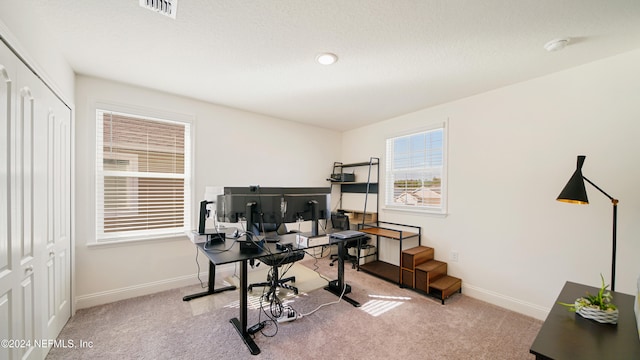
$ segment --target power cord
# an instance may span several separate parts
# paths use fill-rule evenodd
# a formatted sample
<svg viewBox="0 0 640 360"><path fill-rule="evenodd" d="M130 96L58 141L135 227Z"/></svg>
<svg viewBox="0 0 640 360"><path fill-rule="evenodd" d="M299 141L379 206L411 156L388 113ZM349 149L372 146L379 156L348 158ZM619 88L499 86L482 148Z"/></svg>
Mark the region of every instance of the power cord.
<svg viewBox="0 0 640 360"><path fill-rule="evenodd" d="M208 287L208 285L205 285L203 281L201 280L200 275L200 270L201 272L200 266L198 260L199 250L196 246L196 255L195 260L197 267L197 278L199 281L202 289Z"/></svg>
<svg viewBox="0 0 640 360"><path fill-rule="evenodd" d="M292 306L283 304L277 295L275 290L271 294L269 287L269 292L266 291L267 287L263 287L263 292L260 298L260 309L258 323L254 325L247 330L249 334L253 335L258 332L267 337L273 337L277 335L279 328L278 324L281 323L294 321L304 317L309 316L326 306L332 305L340 303L348 287L344 283L342 291L338 299L332 302L322 304L311 311L306 313L301 313L295 310ZM263 331L270 322L275 326L274 334L268 334ZM270 294L270 299L268 307L269 312L263 302L268 296ZM313 257L317 262L318 258L316 254L310 254L305 252ZM263 321L261 318L263 313L269 319ZM328 279L316 271L320 277L329 281ZM320 255L322 258L325 249L322 249ZM286 269L281 276L282 277L290 269ZM272 272L269 276L273 276Z"/></svg>
<svg viewBox="0 0 640 360"><path fill-rule="evenodd" d="M300 318L304 316L308 316L314 313L320 309L325 306L336 304L338 304L342 299L345 293L347 287L344 283L342 292L338 300L331 302L319 305L317 308L307 313L298 315L298 318Z"/></svg>
<svg viewBox="0 0 640 360"><path fill-rule="evenodd" d="M276 295L275 290L271 295L271 299L269 303L269 312L267 312L266 307L263 303L267 296L271 292L266 292L267 287L264 287L262 295L260 297L260 310L258 319L258 323L247 330L252 335L259 331L260 331L263 336L270 337L274 337L278 332L278 324L277 319L282 312L283 306L279 299ZM264 328L270 323L274 324L276 330L271 334L265 333ZM261 320L263 312L268 319L269 320ZM271 290L269 286L269 291Z"/></svg>

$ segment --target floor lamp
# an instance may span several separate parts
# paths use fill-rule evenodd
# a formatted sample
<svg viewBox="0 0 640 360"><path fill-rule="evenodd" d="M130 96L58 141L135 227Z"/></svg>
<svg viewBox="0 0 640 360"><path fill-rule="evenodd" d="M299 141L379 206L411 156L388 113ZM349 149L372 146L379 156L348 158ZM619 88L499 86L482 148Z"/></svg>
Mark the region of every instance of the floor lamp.
<svg viewBox="0 0 640 360"><path fill-rule="evenodd" d="M563 202L579 204L588 204L588 200L584 182L585 181L590 184L611 200L613 207L613 224L612 247L612 260L611 283L611 290L615 292L615 280L616 258L616 239L617 217L617 205L619 201L608 194L588 179L582 175L582 167L585 160L585 156L580 154L577 158L577 168L568 182L556 200Z"/></svg>

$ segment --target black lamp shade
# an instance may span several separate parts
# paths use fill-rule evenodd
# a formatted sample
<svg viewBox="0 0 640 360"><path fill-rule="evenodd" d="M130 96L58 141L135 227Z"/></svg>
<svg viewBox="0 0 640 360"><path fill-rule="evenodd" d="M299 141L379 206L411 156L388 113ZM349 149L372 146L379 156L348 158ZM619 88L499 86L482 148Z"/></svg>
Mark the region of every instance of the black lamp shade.
<svg viewBox="0 0 640 360"><path fill-rule="evenodd" d="M579 155L577 159L577 167L575 171L561 192L557 199L557 201L572 203L583 204L588 204L588 200L584 182L582 172L582 167L585 160L585 156Z"/></svg>
<svg viewBox="0 0 640 360"><path fill-rule="evenodd" d="M579 204L588 204L588 200L584 182L586 181L611 200L613 208L613 220L612 243L611 291L615 291L616 254L617 240L617 205L619 200L612 197L591 181L583 176L582 171L582 167L586 157L580 154L577 159L577 168L557 198L558 201Z"/></svg>

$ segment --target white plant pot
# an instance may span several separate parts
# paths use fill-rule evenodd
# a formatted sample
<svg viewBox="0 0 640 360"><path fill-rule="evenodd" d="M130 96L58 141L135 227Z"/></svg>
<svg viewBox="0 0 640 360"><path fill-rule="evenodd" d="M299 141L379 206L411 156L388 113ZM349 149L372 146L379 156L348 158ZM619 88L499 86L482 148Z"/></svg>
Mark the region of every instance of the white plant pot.
<svg viewBox="0 0 640 360"><path fill-rule="evenodd" d="M585 307L580 307L576 312L583 317L589 319L602 323L617 324L618 317L619 311L617 310L608 310L606 311L595 308Z"/></svg>

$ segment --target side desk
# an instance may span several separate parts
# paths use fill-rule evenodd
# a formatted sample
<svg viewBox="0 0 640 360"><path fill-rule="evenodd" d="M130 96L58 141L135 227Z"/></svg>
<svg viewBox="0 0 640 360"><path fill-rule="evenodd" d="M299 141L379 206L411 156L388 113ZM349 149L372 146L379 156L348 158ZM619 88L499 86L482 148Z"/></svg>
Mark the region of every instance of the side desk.
<svg viewBox="0 0 640 360"><path fill-rule="evenodd" d="M248 261L257 259L286 252L286 250L278 250L275 243L265 243L266 250L256 254L252 253L244 253L240 252L236 239L229 239L228 237L224 243L212 244L208 245L205 250L205 243L199 243L195 245L208 257L210 264L209 285L210 287L208 291L183 297L184 302L195 298L233 289L235 288L228 287L217 289L213 288L215 276L210 273L215 271L215 266L218 265L240 262L240 269L239 273L240 281L240 287L239 298L240 304L239 317L229 320L233 325L253 355L259 354L260 350L247 330L248 286L247 274L248 272ZM345 241L335 241L330 244L338 244L339 248L338 273L338 279L330 282L329 286L324 289L340 296L343 291L337 291L336 287L348 287L344 294L350 293L350 287L344 282L344 267ZM279 235L281 244L292 243L294 250L303 250L307 248L299 248L296 243L296 234ZM345 296L341 298L357 307L361 305L359 303Z"/></svg>
<svg viewBox="0 0 640 360"><path fill-rule="evenodd" d="M579 359L583 360L594 359L640 359L640 344L634 311L634 296L612 291L613 303L619 308L619 315L618 324L603 324L583 317L570 311L557 302L571 303L577 298L584 296L586 292L597 294L599 289L597 288L571 282L566 282L530 349L530 353L534 354L538 360L543 359Z"/></svg>
<svg viewBox="0 0 640 360"><path fill-rule="evenodd" d="M378 221L376 225L372 224L358 224L358 230L364 233L376 236L376 251L374 260L359 266L359 269L402 286L402 271L401 262L403 249L403 241L417 238L417 245L421 246L422 235L420 226L409 225L382 221ZM380 260L379 254L380 248L380 238L386 238L399 242L398 266L392 264L388 262ZM407 231L407 229L415 229L418 231ZM358 257L360 257L359 250Z"/></svg>

